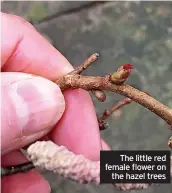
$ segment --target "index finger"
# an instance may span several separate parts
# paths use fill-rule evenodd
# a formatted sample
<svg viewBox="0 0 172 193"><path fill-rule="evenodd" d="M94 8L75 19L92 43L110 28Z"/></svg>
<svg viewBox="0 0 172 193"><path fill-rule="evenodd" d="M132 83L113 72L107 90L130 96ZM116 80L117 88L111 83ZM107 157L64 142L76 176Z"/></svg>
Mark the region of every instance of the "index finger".
<svg viewBox="0 0 172 193"><path fill-rule="evenodd" d="M9 15L10 14L1 13L2 19L2 28L1 55L1 59L2 71L24 72L42 76L51 80L54 80L60 76L72 70L73 68L64 56L58 51L42 36L35 29L32 25L23 19L17 16Z"/></svg>
<svg viewBox="0 0 172 193"><path fill-rule="evenodd" d="M42 76L47 78L51 80L56 80L58 77L67 73L73 69L67 60L34 29L30 24L18 17L6 14L2 14L2 43L1 47L2 53L2 71L12 71L30 73ZM93 104L89 95L86 91L79 89L74 90L69 90L64 92L64 95L66 103L66 110L61 120L51 134L51 138L58 144L67 146L70 150L78 154L83 154L87 157L95 160L99 159L99 152L101 148L101 144L98 124L96 114L94 109Z"/></svg>

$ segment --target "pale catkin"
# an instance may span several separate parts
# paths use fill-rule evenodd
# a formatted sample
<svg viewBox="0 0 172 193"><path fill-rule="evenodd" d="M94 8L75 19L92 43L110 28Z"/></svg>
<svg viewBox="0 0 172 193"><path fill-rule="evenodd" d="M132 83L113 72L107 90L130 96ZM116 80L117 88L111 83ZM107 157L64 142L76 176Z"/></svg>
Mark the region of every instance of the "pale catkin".
<svg viewBox="0 0 172 193"><path fill-rule="evenodd" d="M82 155L76 155L65 147L63 146L59 146L54 143L50 141L37 141L37 142L29 146L28 150L27 148L28 157L33 163L36 167L39 167L53 172L64 177L78 182L79 183L94 183L99 184L100 182L100 162L98 161L94 161L89 160Z"/></svg>
<svg viewBox="0 0 172 193"><path fill-rule="evenodd" d="M64 146L59 146L54 143L51 141L38 141L31 145L30 145L28 149L27 148L28 157L33 163L35 167L39 167L46 170L51 171L59 175L83 184L87 183L91 183L100 184L100 161L92 161L86 158L82 155L77 155L70 151ZM139 189L143 189L148 187L152 184L124 184L120 183L122 184L113 184L113 186L119 189L124 190Z"/></svg>

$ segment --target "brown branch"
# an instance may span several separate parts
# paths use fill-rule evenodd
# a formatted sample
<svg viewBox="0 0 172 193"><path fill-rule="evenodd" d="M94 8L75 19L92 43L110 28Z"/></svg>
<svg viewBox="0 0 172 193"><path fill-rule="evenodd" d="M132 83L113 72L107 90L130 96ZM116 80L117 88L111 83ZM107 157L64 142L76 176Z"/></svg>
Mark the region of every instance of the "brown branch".
<svg viewBox="0 0 172 193"><path fill-rule="evenodd" d="M104 130L108 127L108 123L104 121L106 120L106 119L112 115L112 113L113 113L117 110L126 105L131 103L132 101L132 100L126 97L125 98L121 100L115 105L111 108L110 109L106 109L103 113L98 119L99 126L100 130Z"/></svg>
<svg viewBox="0 0 172 193"><path fill-rule="evenodd" d="M129 98L139 104L148 109L160 117L170 125L172 125L172 110L155 99L146 93L138 90L128 85L117 85L111 82L110 77L110 75L106 75L105 77L93 77L89 76L73 75L69 75L69 74L64 76L56 82L59 86L60 86L61 90L81 88L88 91L91 90L105 90L114 92Z"/></svg>
<svg viewBox="0 0 172 193"><path fill-rule="evenodd" d="M78 67L76 68L71 72L68 74L73 75L80 74L82 72L86 69L99 58L99 54L97 53L95 53L91 55L88 59L83 62L83 64L82 64Z"/></svg>
<svg viewBox="0 0 172 193"><path fill-rule="evenodd" d="M132 100L126 97L125 98L119 101L118 104L114 105L112 108L108 109L107 109L103 112L102 116L99 117L100 122L101 120L105 120L114 112L124 106L131 103L132 101Z"/></svg>

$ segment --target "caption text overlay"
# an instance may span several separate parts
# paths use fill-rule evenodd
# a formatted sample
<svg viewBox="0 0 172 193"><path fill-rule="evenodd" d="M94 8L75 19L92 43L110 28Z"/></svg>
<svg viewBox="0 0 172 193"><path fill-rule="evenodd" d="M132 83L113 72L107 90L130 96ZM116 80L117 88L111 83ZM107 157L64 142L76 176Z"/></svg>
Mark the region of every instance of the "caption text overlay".
<svg viewBox="0 0 172 193"><path fill-rule="evenodd" d="M170 170L170 151L101 151L100 156L100 183L171 183Z"/></svg>

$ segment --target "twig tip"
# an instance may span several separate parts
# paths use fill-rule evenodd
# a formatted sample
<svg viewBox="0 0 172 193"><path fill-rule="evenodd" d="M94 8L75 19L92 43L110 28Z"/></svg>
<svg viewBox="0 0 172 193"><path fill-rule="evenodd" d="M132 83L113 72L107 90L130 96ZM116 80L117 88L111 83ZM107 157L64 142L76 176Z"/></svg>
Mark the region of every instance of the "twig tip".
<svg viewBox="0 0 172 193"><path fill-rule="evenodd" d="M99 53L98 53L93 54L97 57L97 60L100 56Z"/></svg>

